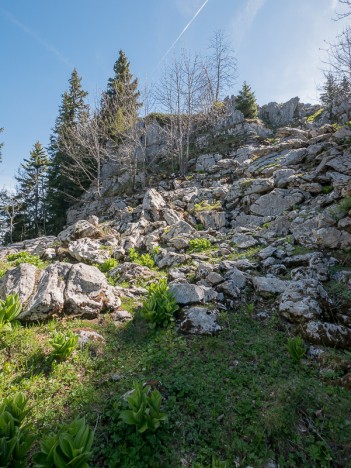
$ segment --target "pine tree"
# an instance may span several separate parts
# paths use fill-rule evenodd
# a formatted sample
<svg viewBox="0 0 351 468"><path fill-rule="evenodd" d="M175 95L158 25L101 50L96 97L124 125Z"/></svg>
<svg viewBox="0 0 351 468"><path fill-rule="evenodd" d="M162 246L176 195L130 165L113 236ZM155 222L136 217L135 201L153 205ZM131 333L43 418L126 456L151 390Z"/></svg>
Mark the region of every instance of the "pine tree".
<svg viewBox="0 0 351 468"><path fill-rule="evenodd" d="M68 209L82 193L81 186L89 183L81 180L82 175L77 172L77 183L73 182L65 176L64 168L72 164L71 158L67 155L63 149L62 140L65 134L73 127L80 123L88 121L89 115L89 108L85 101L88 93L82 89L81 80L75 68L69 80L69 89L62 96L62 101L50 141L49 151L50 159L50 165L48 179L48 213L49 217L48 230L48 234L56 234L64 227L66 220L66 214Z"/></svg>
<svg viewBox="0 0 351 468"><path fill-rule="evenodd" d="M46 233L46 222L47 218L46 205L47 171L49 162L45 150L38 140L34 146L29 158L24 160L20 167L19 173L16 177L18 184L17 192L22 205L21 216L14 231L14 236L15 240L26 239L40 236Z"/></svg>
<svg viewBox="0 0 351 468"><path fill-rule="evenodd" d="M108 131L109 137L116 138L136 122L138 114L138 109L142 106L138 101L140 94L138 87L138 82L137 78L133 79L133 76L130 71L130 65L124 52L120 49L118 58L113 67L115 75L108 80L107 89L102 98L102 103L101 118Z"/></svg>
<svg viewBox="0 0 351 468"><path fill-rule="evenodd" d="M339 91L339 87L336 79L333 74L329 72L326 76L326 80L322 88L322 93L320 94L320 98L321 102L329 113L329 118L332 119L332 115L333 105L335 99L338 95Z"/></svg>
<svg viewBox="0 0 351 468"><path fill-rule="evenodd" d="M244 81L242 88L239 92L238 96L236 98L236 108L243 113L245 118L249 118L253 119L258 117L258 109L256 100L255 95L250 86Z"/></svg>

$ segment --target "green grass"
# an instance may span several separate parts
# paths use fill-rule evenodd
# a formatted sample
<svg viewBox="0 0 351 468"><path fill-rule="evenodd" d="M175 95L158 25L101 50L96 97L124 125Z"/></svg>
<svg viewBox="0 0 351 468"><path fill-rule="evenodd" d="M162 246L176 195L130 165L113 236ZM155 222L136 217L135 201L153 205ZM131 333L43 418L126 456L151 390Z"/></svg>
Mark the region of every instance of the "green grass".
<svg viewBox="0 0 351 468"><path fill-rule="evenodd" d="M308 116L306 120L311 123L315 121L324 111L324 108L322 108L318 110L313 114L309 116Z"/></svg>
<svg viewBox="0 0 351 468"><path fill-rule="evenodd" d="M222 206L220 201L215 202L211 203L207 200L204 200L194 205L194 210L195 212L208 211L218 211L222 209Z"/></svg>
<svg viewBox="0 0 351 468"><path fill-rule="evenodd" d="M208 466L213 456L233 467L235 459L242 466L262 467L271 459L276 459L282 467L321 466L347 467L351 452L350 392L328 384L320 376L317 364L311 361L298 366L294 365L286 347L287 335L275 317L264 323L255 321L249 314L228 312L222 315L223 333L214 337L184 337L177 334L174 329L151 331L137 312L133 322L117 327L107 319L100 324L77 320L60 323L56 322L19 328L0 337L0 395L7 397L21 390L28 398L33 410L29 418L34 425L36 440L78 417L85 416L91 427L96 427L92 466L145 467L191 467L197 462ZM168 414L168 422L153 435L139 434L119 419L120 411L126 407L121 396L133 388L133 381L147 381L158 388L164 397L161 410ZM93 329L104 335L107 343L77 351L64 362L56 363L50 359L50 332L80 328Z"/></svg>

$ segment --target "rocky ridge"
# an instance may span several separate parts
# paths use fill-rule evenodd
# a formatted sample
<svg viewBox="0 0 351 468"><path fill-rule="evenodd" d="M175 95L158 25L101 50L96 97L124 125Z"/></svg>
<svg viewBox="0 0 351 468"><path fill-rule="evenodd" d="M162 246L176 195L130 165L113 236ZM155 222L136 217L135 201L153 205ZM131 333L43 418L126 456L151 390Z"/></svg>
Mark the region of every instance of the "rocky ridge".
<svg viewBox="0 0 351 468"><path fill-rule="evenodd" d="M319 345L347 348L351 345L351 155L350 151L351 131L345 119L351 107L340 109L340 124L332 124L318 106L303 105L295 98L284 105L270 104L260 109L261 120L247 120L234 108L232 98L226 101L227 113L213 132L197 136L189 174L185 177L177 177L173 174L155 177L152 186L141 188L134 194L122 194L129 174L115 163L104 166L103 197L97 200L93 188L68 215L69 227L55 238L44 238L0 248L0 258L5 259L11 253L24 250L48 260L50 264L42 271L32 265L23 264L7 271L0 281L0 296L17 291L25 305L21 320L41 320L54 315L68 314L95 317L103 310L118 313L124 298L133 299L137 304L145 294L147 285L166 275L172 291L181 309L177 324L182 332L212 334L220 331L218 316L221 310L236 313L252 304L256 318L263 321L276 312L287 326L291 326L309 342ZM156 162L162 156L162 127L155 123L148 136L148 156ZM151 268L131 258L130 252L132 248L141 255L147 253L156 265ZM98 268L112 257L119 262L104 275Z"/></svg>

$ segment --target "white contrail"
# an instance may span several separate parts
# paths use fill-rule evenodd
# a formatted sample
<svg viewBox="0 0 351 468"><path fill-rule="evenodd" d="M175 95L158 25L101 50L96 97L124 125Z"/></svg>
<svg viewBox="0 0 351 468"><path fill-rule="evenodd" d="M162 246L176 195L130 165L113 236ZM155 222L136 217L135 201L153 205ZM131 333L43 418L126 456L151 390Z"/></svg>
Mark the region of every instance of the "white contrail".
<svg viewBox="0 0 351 468"><path fill-rule="evenodd" d="M170 52L175 46L181 38L197 17L201 12L208 2L210 0L205 0L205 1L199 9L185 27L164 55L161 60L161 62L165 59Z"/></svg>
<svg viewBox="0 0 351 468"><path fill-rule="evenodd" d="M25 25L19 21L16 17L6 10L0 8L0 11L6 18L23 32L32 38L53 55L67 66L72 67L68 59L57 49L52 45L46 41L41 38L36 32L30 29Z"/></svg>

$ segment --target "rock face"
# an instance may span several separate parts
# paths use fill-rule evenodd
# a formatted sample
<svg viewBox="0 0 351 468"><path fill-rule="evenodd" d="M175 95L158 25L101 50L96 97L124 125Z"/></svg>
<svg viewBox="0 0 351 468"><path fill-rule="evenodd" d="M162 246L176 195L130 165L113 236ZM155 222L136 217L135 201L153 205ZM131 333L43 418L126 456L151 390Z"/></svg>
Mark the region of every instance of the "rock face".
<svg viewBox="0 0 351 468"><path fill-rule="evenodd" d="M38 269L32 265L23 264L14 269L8 271L0 281L0 293L1 297L17 292L23 305L23 310L18 319L26 321L46 320L52 316L75 315L91 318L96 317L99 312L106 310L117 310L121 303L116 290L108 284L106 277L95 267L82 264L71 265L66 263L56 263L43 270Z"/></svg>
<svg viewBox="0 0 351 468"><path fill-rule="evenodd" d="M193 139L187 175L175 174L168 168L169 149L165 129L154 120L149 126L141 121L143 150L137 149L137 155L150 169L147 179L139 167L135 179L135 191L128 193L131 185L131 172L117 157L102 166L101 197L97 199L94 186L83 195L82 201L70 210L68 217L72 224L55 238L45 237L0 248L0 259L11 268L0 281L0 295L17 291L24 303L22 320L35 320L66 314L94 317L103 309L113 310L116 321L131 320L129 313L117 310L121 295L140 304L150 283L157 283L161 277L167 277L171 290L180 306L180 330L185 333L212 333L218 331L217 310L238 311L253 303L263 321L267 316L267 298L272 310L307 340L324 345L342 347L350 345L351 315L351 282L346 274L339 275L340 266L346 271L351 268L350 256L345 250L351 248L351 158L349 147L350 130L347 125L336 128L321 107L300 103L297 97L283 104L271 103L258 110L261 119L247 119L235 108L236 98L225 99L223 108L210 125ZM18 265L23 250L51 262L44 271L31 265ZM339 102L333 105L339 123L347 122L351 115L351 103ZM112 256L119 264L105 274L90 265L97 264L106 269Z"/></svg>

